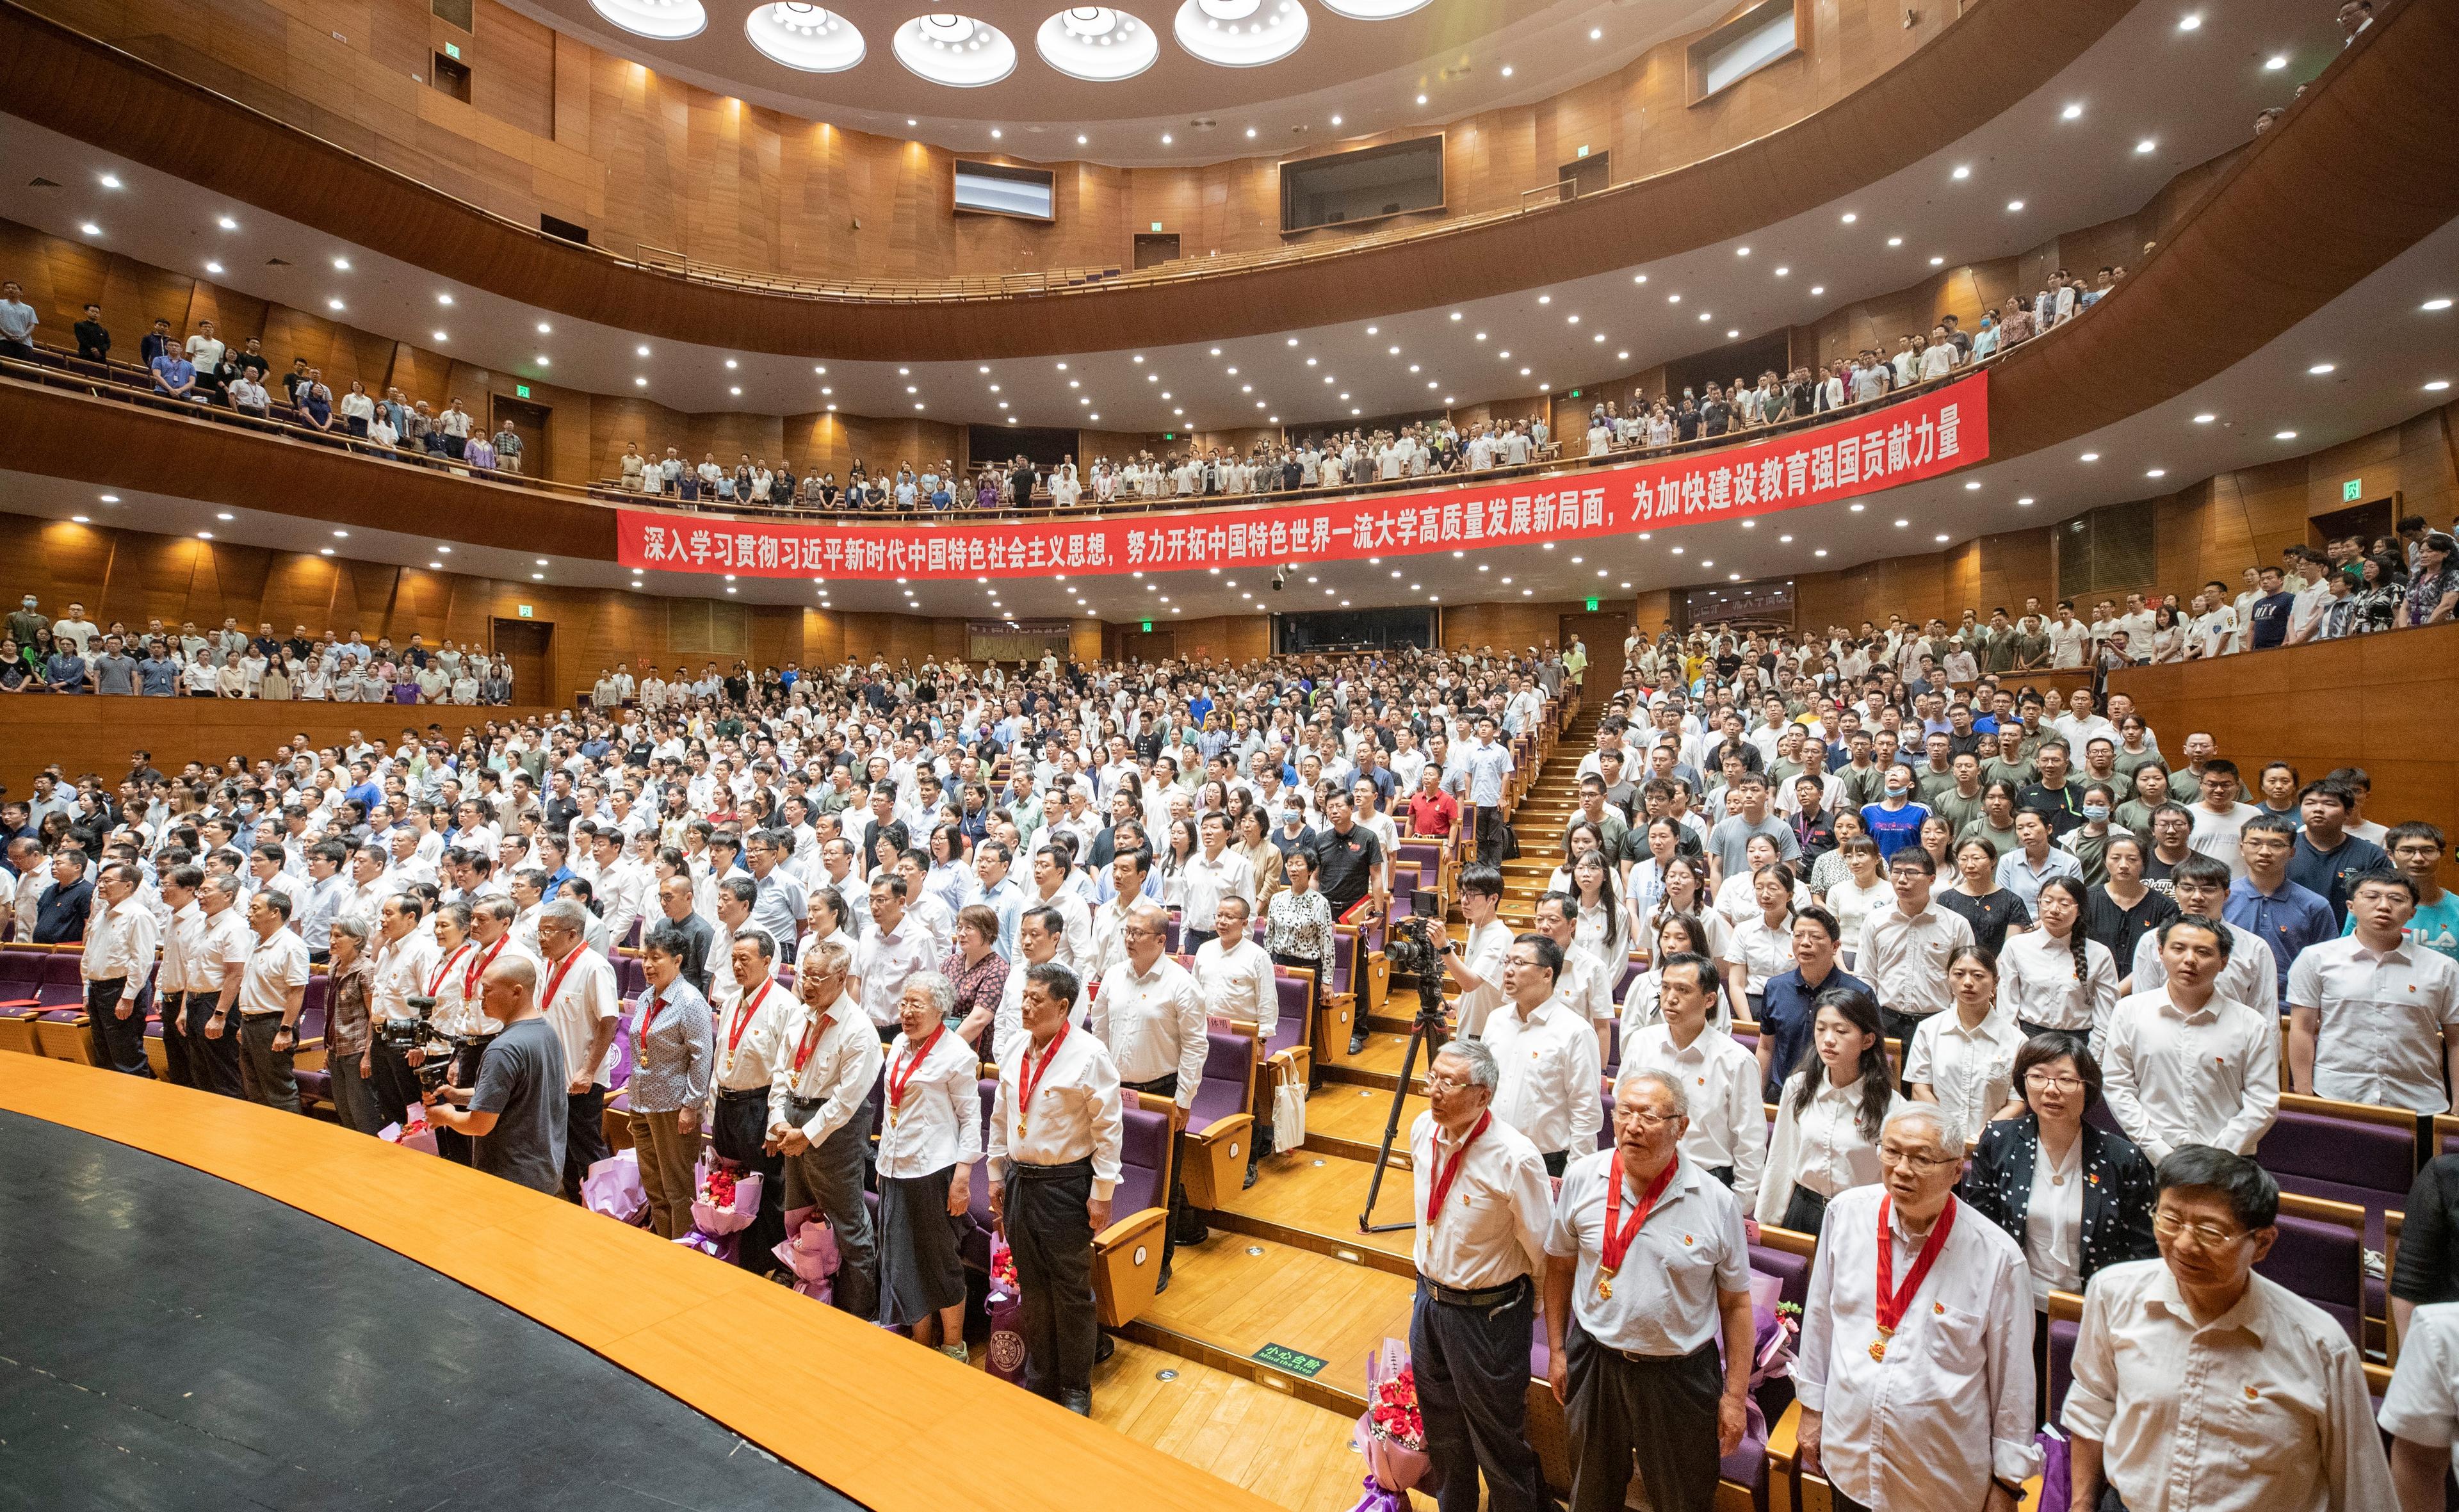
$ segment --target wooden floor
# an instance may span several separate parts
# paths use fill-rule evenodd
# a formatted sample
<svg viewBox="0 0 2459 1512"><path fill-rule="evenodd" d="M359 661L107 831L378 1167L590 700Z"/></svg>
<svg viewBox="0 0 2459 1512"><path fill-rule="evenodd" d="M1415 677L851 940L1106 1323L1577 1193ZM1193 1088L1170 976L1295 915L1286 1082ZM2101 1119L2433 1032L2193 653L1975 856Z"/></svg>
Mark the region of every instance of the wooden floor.
<svg viewBox="0 0 2459 1512"><path fill-rule="evenodd" d="M1269 1345L1278 1345L1327 1361L1308 1384L1344 1398L1335 1405L1364 1411L1367 1357L1388 1337L1407 1340L1415 1280L1291 1245L1218 1230L1204 1245L1178 1249L1172 1284L1145 1313L1140 1326L1197 1341L1219 1356L1208 1361L1232 1369Z"/></svg>
<svg viewBox="0 0 2459 1512"><path fill-rule="evenodd" d="M1308 1099L1308 1134L1310 1145L1328 1153L1356 1154L1362 1145L1366 1159L1372 1158L1382 1138L1391 1107L1391 1094L1388 1089L1329 1082ZM1427 1099L1414 1092L1406 1099L1395 1145L1396 1156L1405 1153L1408 1133L1418 1115L1428 1110Z"/></svg>
<svg viewBox="0 0 2459 1512"><path fill-rule="evenodd" d="M1376 1222L1411 1224L1410 1228L1380 1233L1358 1233L1357 1222L1371 1180L1371 1162L1302 1150L1294 1155L1266 1157L1257 1186L1232 1195L1223 1214L1242 1231L1332 1253L1344 1250L1369 1256L1399 1274L1413 1273L1413 1176L1403 1164L1397 1163L1386 1172L1374 1212Z"/></svg>
<svg viewBox="0 0 2459 1512"><path fill-rule="evenodd" d="M1364 1460L1350 1445L1356 1419L1163 1350L1121 1338L1112 1358L1096 1369L1094 1390L1095 1420L1146 1446L1205 1471L1291 1512L1347 1512L1361 1493ZM1432 1512L1431 1498L1412 1497L1419 1512Z"/></svg>

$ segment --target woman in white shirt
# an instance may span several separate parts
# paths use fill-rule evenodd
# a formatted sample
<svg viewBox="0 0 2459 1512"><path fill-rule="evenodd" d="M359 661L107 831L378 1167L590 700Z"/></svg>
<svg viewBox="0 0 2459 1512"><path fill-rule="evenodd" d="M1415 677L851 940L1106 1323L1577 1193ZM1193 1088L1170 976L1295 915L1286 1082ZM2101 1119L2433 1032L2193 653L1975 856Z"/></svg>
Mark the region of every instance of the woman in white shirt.
<svg viewBox="0 0 2459 1512"><path fill-rule="evenodd" d="M1592 850L1582 852L1573 863L1571 892L1577 909L1573 948L1586 951L1605 969L1608 985L1618 980L1628 958L1628 918L1616 895L1609 866L1601 851Z"/></svg>
<svg viewBox="0 0 2459 1512"><path fill-rule="evenodd" d="M1658 906L1645 922L1649 936L1654 937L1669 917L1684 915L1697 919L1709 935L1712 957L1721 960L1732 959L1731 929L1727 920L1711 907L1706 885L1707 867L1705 861L1689 855L1677 855L1662 869L1663 886Z"/></svg>
<svg viewBox="0 0 2459 1512"><path fill-rule="evenodd" d="M1880 852L1876 842L1863 833L1843 841L1839 849L1848 872L1847 879L1830 888L1824 901L1828 911L1836 916L1842 933L1841 955L1848 971L1859 956L1864 920L1876 908L1893 903L1893 888L1879 872Z"/></svg>
<svg viewBox="0 0 2459 1512"><path fill-rule="evenodd" d="M2037 929L2008 936L2000 962L1999 1002L2027 1036L2055 1032L2072 1045L2098 1044L2117 1000L2117 975L2112 955L2105 945L2086 937L2082 929L2087 894L2080 879L2057 875L2044 882L2035 905Z"/></svg>
<svg viewBox="0 0 2459 1512"><path fill-rule="evenodd" d="M1715 892L1714 911L1734 928L1763 912L1755 884L1758 872L1780 862L1774 839L1763 835L1754 835L1746 844L1747 868L1725 878ZM1789 867L1786 872L1793 888L1792 906L1804 908L1815 901L1806 888L1801 887Z"/></svg>
<svg viewBox="0 0 2459 1512"><path fill-rule="evenodd" d="M215 686L218 696L227 699L245 699L251 696L246 669L243 659L236 656L226 657L217 673Z"/></svg>
<svg viewBox="0 0 2459 1512"><path fill-rule="evenodd" d="M1947 978L1952 1003L1951 1011L1930 1014L1917 1028L1905 1049L1905 1089L1911 1098L1947 1107L1968 1138L1992 1120L2015 1116L2023 1110L2014 1094L2013 1063L2026 1037L1999 1008L2000 976L1997 960L1984 948L1968 945L1956 947L1948 957Z"/></svg>
<svg viewBox="0 0 2459 1512"><path fill-rule="evenodd" d="M1758 912L1735 924L1733 933L1733 950L1743 973L1745 998L1753 1022L1761 1018L1764 990L1771 979L1795 968L1793 927L1796 884L1789 867L1779 862L1759 867L1749 879L1754 889Z"/></svg>
<svg viewBox="0 0 2459 1512"><path fill-rule="evenodd" d="M339 410L349 433L357 437L367 437L369 432L369 426L375 414L375 405L360 381L352 380L348 391L339 401Z"/></svg>
<svg viewBox="0 0 2459 1512"><path fill-rule="evenodd" d="M1660 906L1664 890L1663 866L1680 851L1681 828L1670 820L1661 817L1649 819L1644 833L1647 855L1629 867L1624 876L1626 899L1636 933L1644 935L1648 931L1648 922Z"/></svg>
<svg viewBox="0 0 2459 1512"><path fill-rule="evenodd" d="M1786 1081L1755 1213L1755 1221L1809 1233L1819 1231L1829 1199L1847 1188L1876 1184L1881 1178L1878 1145L1884 1121L1903 1101L1893 1088L1877 1003L1865 994L1839 987L1818 997L1812 1033L1813 1059Z"/></svg>
<svg viewBox="0 0 2459 1512"><path fill-rule="evenodd" d="M326 701L330 695L330 679L319 659L311 656L306 662L295 665L292 676L293 698L302 701Z"/></svg>
<svg viewBox="0 0 2459 1512"><path fill-rule="evenodd" d="M1729 1033L1734 1019L1733 1005L1740 997L1741 969L1738 963L1717 959L1709 947L1707 927L1699 918L1679 914L1668 917L1656 934L1649 970L1633 979L1625 997L1621 1017L1621 1043L1629 1043L1637 1031L1661 1020L1661 970L1665 960L1681 954L1696 955L1713 960L1723 985L1712 1019L1717 1028Z"/></svg>
<svg viewBox="0 0 2459 1512"><path fill-rule="evenodd" d="M968 1212L971 1164L981 1152L980 1064L974 1049L945 1024L956 1002L954 985L938 972L923 972L908 979L898 1004L899 1033L884 1053L884 1116L878 1129L881 1323L909 1331L918 1342L931 1343L935 1326L938 1348L953 1357L962 1355L966 1276L951 1219Z"/></svg>
<svg viewBox="0 0 2459 1512"><path fill-rule="evenodd" d="M184 689L190 697L218 697L218 653L208 647L196 652L186 662L181 675Z"/></svg>

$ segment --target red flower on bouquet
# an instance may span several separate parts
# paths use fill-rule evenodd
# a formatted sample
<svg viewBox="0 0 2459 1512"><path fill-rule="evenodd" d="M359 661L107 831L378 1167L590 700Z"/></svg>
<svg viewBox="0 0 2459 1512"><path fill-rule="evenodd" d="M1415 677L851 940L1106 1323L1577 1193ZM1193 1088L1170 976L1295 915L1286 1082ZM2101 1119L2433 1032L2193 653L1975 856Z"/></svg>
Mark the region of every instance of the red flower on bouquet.
<svg viewBox="0 0 2459 1512"><path fill-rule="evenodd" d="M712 1168L700 1195L704 1202L721 1208L731 1208L734 1203L737 1186L737 1174L732 1168L721 1166Z"/></svg>
<svg viewBox="0 0 2459 1512"><path fill-rule="evenodd" d="M1009 1296L1017 1296L1020 1292L1011 1250L1002 1249L995 1255L990 1271L990 1279L993 1285Z"/></svg>
<svg viewBox="0 0 2459 1512"><path fill-rule="evenodd" d="M1415 1387L1413 1370L1404 1368L1394 1376L1376 1383L1370 1395L1369 1422L1377 1436L1405 1449L1423 1450L1425 1446L1425 1426Z"/></svg>

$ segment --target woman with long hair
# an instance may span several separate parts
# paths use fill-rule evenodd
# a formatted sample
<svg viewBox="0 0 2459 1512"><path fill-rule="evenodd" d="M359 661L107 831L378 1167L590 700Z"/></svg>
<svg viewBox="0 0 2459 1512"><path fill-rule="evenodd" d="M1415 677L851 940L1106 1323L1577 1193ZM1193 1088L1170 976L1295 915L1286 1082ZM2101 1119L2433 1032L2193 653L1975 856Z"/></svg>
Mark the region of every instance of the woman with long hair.
<svg viewBox="0 0 2459 1512"><path fill-rule="evenodd" d="M1905 1101L1896 1092L1886 1054L1878 1003L1866 994L1839 987L1821 994L1816 1001L1809 1052L1785 1082L1755 1215L1757 1222L1817 1234L1830 1200L1840 1191L1880 1181L1879 1141L1886 1117Z"/></svg>
<svg viewBox="0 0 2459 1512"><path fill-rule="evenodd" d="M1734 927L1733 949L1744 975L1743 990L1750 1018L1755 1022L1761 1018L1767 982L1795 967L1793 933L1796 885L1790 865L1774 861L1756 868L1750 877L1758 911Z"/></svg>
<svg viewBox="0 0 2459 1512"><path fill-rule="evenodd" d="M2053 1033L2079 1046L2097 1042L2116 1004L2118 973L2110 947L2089 937L2084 924L2091 894L2078 878L2058 875L2043 882L2036 904L2039 928L2010 938L2001 960L1999 1002L2027 1038Z"/></svg>
<svg viewBox="0 0 2459 1512"><path fill-rule="evenodd" d="M1664 888L1662 871L1664 864L1682 852L1682 827L1674 820L1661 816L1647 820L1642 836L1647 855L1632 864L1626 876L1627 903L1636 931L1645 934L1650 920L1661 904Z"/></svg>
<svg viewBox="0 0 2459 1512"><path fill-rule="evenodd" d="M1167 841L1155 866L1162 889L1161 900L1165 908L1183 909L1185 902L1185 874L1187 864L1197 855L1195 825L1187 819L1170 820L1166 831ZM1184 928L1208 927L1208 921L1185 921Z"/></svg>
<svg viewBox="0 0 2459 1512"><path fill-rule="evenodd" d="M1285 885L1282 874L1282 853L1272 842L1264 812L1251 804L1235 812L1230 848L1248 861L1254 874L1257 896L1253 914L1259 916L1268 909L1272 896ZM1246 789L1240 788L1235 796L1244 797Z"/></svg>
<svg viewBox="0 0 2459 1512"><path fill-rule="evenodd" d="M1841 951L1847 970L1859 954L1865 918L1874 911L1893 904L1893 888L1881 870L1881 856L1877 843L1862 832L1842 841L1839 849L1847 875L1826 891L1824 906L1834 915L1842 933Z"/></svg>
<svg viewBox="0 0 2459 1512"><path fill-rule="evenodd" d="M1618 981L1628 956L1628 920L1615 892L1612 869L1600 850L1583 850L1572 863L1571 892L1577 912L1573 948L1587 951L1605 970L1608 984Z"/></svg>
<svg viewBox="0 0 2459 1512"><path fill-rule="evenodd" d="M1731 931L1728 922L1713 909L1707 884L1708 867L1703 858L1678 854L1662 869L1663 887L1658 904L1646 922L1647 934L1653 938L1667 918L1679 914L1698 919L1709 935L1711 957L1720 960L1731 959Z"/></svg>

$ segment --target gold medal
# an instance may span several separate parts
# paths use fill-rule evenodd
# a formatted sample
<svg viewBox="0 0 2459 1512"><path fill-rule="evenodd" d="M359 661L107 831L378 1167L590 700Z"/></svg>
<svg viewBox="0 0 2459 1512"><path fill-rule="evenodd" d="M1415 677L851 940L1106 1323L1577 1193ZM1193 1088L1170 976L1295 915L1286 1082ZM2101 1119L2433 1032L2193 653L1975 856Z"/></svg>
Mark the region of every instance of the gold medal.
<svg viewBox="0 0 2459 1512"><path fill-rule="evenodd" d="M892 1127L895 1126L899 1121L900 1110L892 1106L889 1111L889 1123Z"/></svg>
<svg viewBox="0 0 2459 1512"><path fill-rule="evenodd" d="M1612 1271L1601 1270L1598 1273L1596 1287L1599 1297L1610 1299L1612 1293Z"/></svg>
<svg viewBox="0 0 2459 1512"><path fill-rule="evenodd" d="M1020 1143L1026 1138L1026 1125L1020 1120L1016 1128L1016 1140Z"/></svg>
<svg viewBox="0 0 2459 1512"><path fill-rule="evenodd" d="M1885 1355L1886 1346L1883 1340L1874 1339L1869 1346L1869 1355L1875 1361L1882 1361Z"/></svg>

